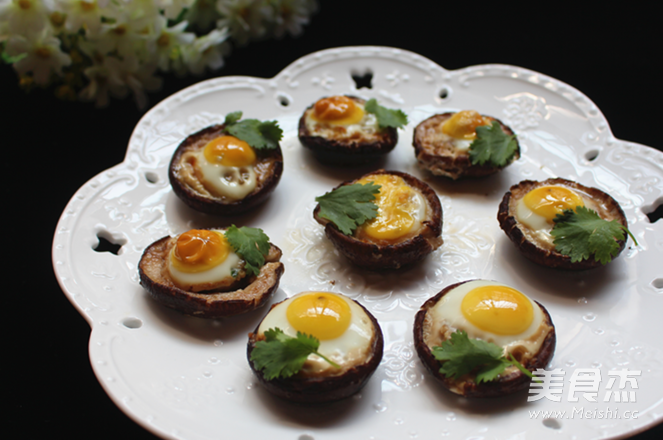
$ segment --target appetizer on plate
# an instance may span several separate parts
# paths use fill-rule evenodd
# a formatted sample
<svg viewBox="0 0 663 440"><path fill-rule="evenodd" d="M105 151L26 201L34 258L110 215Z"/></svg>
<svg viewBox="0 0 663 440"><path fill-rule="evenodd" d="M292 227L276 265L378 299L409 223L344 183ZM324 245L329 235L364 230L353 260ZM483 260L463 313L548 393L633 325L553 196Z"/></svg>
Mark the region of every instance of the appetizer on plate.
<svg viewBox="0 0 663 440"><path fill-rule="evenodd" d="M226 229L193 229L174 237L166 236L153 243L145 249L138 266L141 285L148 291L152 298L163 305L189 315L206 318L213 318L235 315L251 311L263 305L278 287L284 268L280 260L281 250L272 244L261 229L245 227L238 228L234 225Z"/></svg>
<svg viewBox="0 0 663 440"><path fill-rule="evenodd" d="M464 177L481 177L496 173L520 157L519 143L512 130L496 118L482 115L472 110L464 110L459 112L449 112L432 116L419 124L414 130L413 143L417 160L420 167L429 171L435 175L444 176L455 180Z"/></svg>
<svg viewBox="0 0 663 440"><path fill-rule="evenodd" d="M402 111L388 109L379 105L375 99L366 100L351 96L332 96L321 99L305 110L299 122L299 139L303 146L311 150L315 157L322 163L337 165L357 165L373 161L390 152L395 147L398 140L397 129L407 124L407 117Z"/></svg>
<svg viewBox="0 0 663 440"><path fill-rule="evenodd" d="M627 220L618 202L601 190L585 186L567 179L555 178L539 182L526 180L511 187L502 199L497 217L501 227L511 240L526 257L538 264L556 268L574 270L588 269L607 264L624 249L628 233L635 240L627 228Z"/></svg>
<svg viewBox="0 0 663 440"><path fill-rule="evenodd" d="M545 368L552 358L556 342L555 330L550 316L544 307L517 290L500 283L484 280L471 280L449 286L425 302L415 316L414 331L415 348L422 362L429 372L451 392L468 397L496 397L516 392L529 386L533 370Z"/></svg>
<svg viewBox="0 0 663 440"><path fill-rule="evenodd" d="M223 124L211 126L189 136L176 149L169 166L169 179L174 192L182 201L195 210L216 215L234 215L248 211L264 201L273 192L281 177L283 170L283 158L279 143L282 136L282 131L275 121L263 122L253 119L241 120L242 112L234 112L227 115Z"/></svg>
<svg viewBox="0 0 663 440"><path fill-rule="evenodd" d="M265 388L276 395L290 401L304 403L317 403L330 402L348 397L360 390L367 382L381 361L383 353L383 335L376 319L359 303L342 295L326 292L303 292L274 305L249 338L247 353L251 369Z"/></svg>
<svg viewBox="0 0 663 440"><path fill-rule="evenodd" d="M315 199L318 203L313 214L316 221L325 227L325 233L337 249L355 265L372 270L395 269L415 263L442 245L442 209L438 196L427 184L408 174L395 171L377 170L352 181L344 182L331 191Z"/></svg>

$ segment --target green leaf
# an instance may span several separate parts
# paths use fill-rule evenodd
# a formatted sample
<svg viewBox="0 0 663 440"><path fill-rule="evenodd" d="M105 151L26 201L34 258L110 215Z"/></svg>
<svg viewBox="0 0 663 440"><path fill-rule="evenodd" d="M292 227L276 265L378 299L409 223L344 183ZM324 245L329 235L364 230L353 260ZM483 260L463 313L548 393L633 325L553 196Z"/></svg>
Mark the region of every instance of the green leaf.
<svg viewBox="0 0 663 440"><path fill-rule="evenodd" d="M609 221L601 218L597 212L579 205L575 210L564 210L562 214L558 214L554 220L555 224L551 232L556 250L562 254L570 256L573 263L588 259L592 256L603 265L611 261L618 253L620 248L618 240L624 240L626 231L637 245L637 242L629 230L615 220Z"/></svg>
<svg viewBox="0 0 663 440"><path fill-rule="evenodd" d="M480 126L476 128L477 137L472 143L469 148L469 153L470 159L473 165L482 165L486 163L500 167L505 166L514 156L518 147L515 135L507 135L502 129L498 121L493 121L491 126Z"/></svg>
<svg viewBox="0 0 663 440"><path fill-rule="evenodd" d="M482 365L482 366L477 373L474 381L478 384L484 382L488 382L494 380L504 371L508 364L504 358L489 361Z"/></svg>
<svg viewBox="0 0 663 440"><path fill-rule="evenodd" d="M6 52L5 47L6 42L2 42L1 44L0 42L0 58L4 63L9 64L13 64L28 56L28 53L23 53L13 56L10 55Z"/></svg>
<svg viewBox="0 0 663 440"><path fill-rule="evenodd" d="M269 238L261 229L257 228L244 227L238 228L233 224L226 231L224 235L237 254L245 261L245 267L247 274L257 276L265 262L265 258L268 254L270 249Z"/></svg>
<svg viewBox="0 0 663 440"><path fill-rule="evenodd" d="M482 380L493 380L504 368L499 369L495 364L502 358L503 349L495 344L475 339L469 339L466 332L460 330L451 334L451 338L443 342L441 347L434 347L432 351L434 357L443 363L440 369L440 373L455 379L463 375L468 374L479 367L486 367L479 370ZM491 370L495 376L490 376Z"/></svg>
<svg viewBox="0 0 663 440"><path fill-rule="evenodd" d="M488 382L497 379L507 366L513 365L530 378L534 375L526 369L509 353L509 358L503 357L503 349L496 344L476 339L470 339L465 331L458 330L451 334L450 339L444 341L441 346L433 347L432 353L436 360L442 362L439 372L447 377L455 379L467 374L474 373L476 383Z"/></svg>
<svg viewBox="0 0 663 440"><path fill-rule="evenodd" d="M284 378L290 377L300 371L309 355L314 354L318 355L337 368L339 368L339 366L317 352L319 345L319 341L317 338L298 332L296 337L287 336L283 331L277 328L267 330L264 334L265 340L257 341L251 355L251 360L257 370L262 371L266 380L270 380L281 377Z"/></svg>
<svg viewBox="0 0 663 440"><path fill-rule="evenodd" d="M376 115L380 128L390 127L397 128L401 128L408 123L407 115L399 109L389 109L382 106L377 103L376 99L371 99L366 102L364 107L366 111Z"/></svg>
<svg viewBox="0 0 663 440"><path fill-rule="evenodd" d="M242 116L241 110L227 114L224 122L225 126L223 131L246 142L254 149L274 149L278 147L279 142L282 138L283 132L276 121L260 121L256 119L250 119L240 120Z"/></svg>
<svg viewBox="0 0 663 440"><path fill-rule="evenodd" d="M243 114L242 111L237 111L235 112L227 113L224 123L226 125L231 125L235 123L240 120Z"/></svg>
<svg viewBox="0 0 663 440"><path fill-rule="evenodd" d="M358 183L342 186L315 199L320 204L319 216L329 220L334 223L343 234L347 235L351 235L355 229L366 221L376 217L378 208L376 204L371 202L376 199L375 195L379 193L380 185L375 185L372 181L364 185Z"/></svg>

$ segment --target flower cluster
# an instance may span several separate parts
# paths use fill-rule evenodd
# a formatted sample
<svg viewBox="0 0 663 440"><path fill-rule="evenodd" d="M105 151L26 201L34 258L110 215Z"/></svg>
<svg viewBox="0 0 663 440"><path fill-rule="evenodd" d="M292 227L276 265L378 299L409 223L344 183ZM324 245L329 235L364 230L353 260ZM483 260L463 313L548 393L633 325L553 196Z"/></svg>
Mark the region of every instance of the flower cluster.
<svg viewBox="0 0 663 440"><path fill-rule="evenodd" d="M199 75L207 69L219 69L230 50L230 41L240 46L257 39L299 35L317 6L316 0L0 0L0 54L4 62L12 64L24 89L53 86L58 97L65 99L95 101L97 106L107 106L110 96L122 98L131 92L142 109L147 103L146 92L160 89L162 80L157 71Z"/></svg>

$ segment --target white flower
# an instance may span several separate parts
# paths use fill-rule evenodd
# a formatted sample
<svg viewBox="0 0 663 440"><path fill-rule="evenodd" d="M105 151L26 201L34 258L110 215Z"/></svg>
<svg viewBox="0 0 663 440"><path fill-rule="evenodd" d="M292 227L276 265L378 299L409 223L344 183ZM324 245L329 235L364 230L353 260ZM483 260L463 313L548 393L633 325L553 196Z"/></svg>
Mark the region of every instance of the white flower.
<svg viewBox="0 0 663 440"><path fill-rule="evenodd" d="M216 22L217 28L222 28L227 27L232 38L240 45L244 45L248 43L251 38L256 39L264 36L266 30L264 23L271 11L264 1L257 0L218 0L216 4L217 10L223 17Z"/></svg>
<svg viewBox="0 0 663 440"><path fill-rule="evenodd" d="M226 29L214 29L208 34L202 37L198 37L191 45L186 46L183 55L186 63L193 74L198 75L204 73L205 67L216 69L222 67L224 63L223 56L228 53L229 47L225 41L228 35Z"/></svg>
<svg viewBox="0 0 663 440"><path fill-rule="evenodd" d="M164 71L168 71L171 66L177 72L182 72L184 68L182 55L183 47L189 45L195 40L196 36L194 33L184 32L189 23L184 21L170 28L166 28L167 20L162 15L157 30L157 37L149 42L149 50L158 67Z"/></svg>
<svg viewBox="0 0 663 440"><path fill-rule="evenodd" d="M98 52L104 55L115 52L121 57L130 57L141 56L142 61L150 61L147 50L147 44L150 40L158 38L156 30L159 26L160 15L153 2L146 0L137 0L126 4L115 2L109 3L107 18L112 18L112 22L102 24L102 29L98 35L89 37L89 41L95 45Z"/></svg>
<svg viewBox="0 0 663 440"><path fill-rule="evenodd" d="M65 29L72 33L78 32L81 28L85 29L87 35L96 35L100 32L102 23L101 18L104 14L109 12L104 7L100 6L100 2L96 0L56 0L60 11L66 14Z"/></svg>
<svg viewBox="0 0 663 440"><path fill-rule="evenodd" d="M162 84L161 78L154 77L155 66L145 64L141 65L135 57L127 57L121 60L113 56L106 56L98 63L86 69L84 73L90 80L90 84L80 92L79 97L83 100L95 100L98 107L107 106L109 93L115 97L122 98L131 90L139 108L144 108L147 104L147 96L145 92L158 90Z"/></svg>
<svg viewBox="0 0 663 440"><path fill-rule="evenodd" d="M12 65L17 72L21 76L31 73L35 82L40 85L48 85L52 73L61 75L63 67L71 64L71 59L69 55L62 52L60 48L60 40L52 35L48 27L38 34L29 34L28 36L14 35L9 38L6 45L6 50L7 54L13 57L22 55L26 55Z"/></svg>
<svg viewBox="0 0 663 440"><path fill-rule="evenodd" d="M197 0L187 12L184 18L196 29L205 32L213 28L216 21L219 17L219 14L214 4L216 0Z"/></svg>
<svg viewBox="0 0 663 440"><path fill-rule="evenodd" d="M184 8L190 8L196 0L159 0L156 2L159 8L159 9L163 10L166 18L171 19L176 19Z"/></svg>
<svg viewBox="0 0 663 440"><path fill-rule="evenodd" d="M276 11L275 20L274 35L278 38L283 37L287 31L291 36L297 36L302 33L304 25L308 24L310 15L317 10L317 4L315 0L275 0L273 3Z"/></svg>
<svg viewBox="0 0 663 440"><path fill-rule="evenodd" d="M13 0L9 1L5 1L0 4L0 22L5 22L9 33L14 34L25 35L29 33L40 33L48 23L48 18L53 9L53 5L52 1L44 0Z"/></svg>

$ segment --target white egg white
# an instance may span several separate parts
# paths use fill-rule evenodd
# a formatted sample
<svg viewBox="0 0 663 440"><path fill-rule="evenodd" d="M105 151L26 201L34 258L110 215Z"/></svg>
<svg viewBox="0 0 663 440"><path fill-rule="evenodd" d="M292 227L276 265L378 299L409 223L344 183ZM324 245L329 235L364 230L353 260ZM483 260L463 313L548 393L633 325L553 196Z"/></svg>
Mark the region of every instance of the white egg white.
<svg viewBox="0 0 663 440"><path fill-rule="evenodd" d="M214 192L231 200L242 200L256 188L257 182L256 173L253 165L249 165L240 167L226 166L208 162L205 157L204 149L196 153L196 159L195 166L199 169L206 186L213 188Z"/></svg>
<svg viewBox="0 0 663 440"><path fill-rule="evenodd" d="M363 137L369 137L379 133L379 125L376 115L365 111L363 105L355 101L355 105L363 110L364 114L361 120L353 124L340 124L333 122L321 122L313 118L314 110L306 111L305 121L307 129L312 136L319 136L327 138L343 138L352 137L359 133ZM343 127L345 131L342 135L334 128L339 126Z"/></svg>
<svg viewBox="0 0 663 440"><path fill-rule="evenodd" d="M180 286L202 284L213 283L217 283L229 277L232 277L232 269L237 269L242 259L231 249L227 257L222 263L207 270L198 272L184 272L176 268L172 262L173 254L175 247L174 245L168 257L168 270L173 281ZM215 232L223 233L223 230L215 230Z"/></svg>
<svg viewBox="0 0 663 440"><path fill-rule="evenodd" d="M320 340L319 352L341 366L341 370L364 363L370 353L374 330L371 319L358 304L342 295L338 295L349 304L351 312L351 322L344 334L334 339ZM259 336L269 329L279 328L287 335L295 337L297 333L288 320L286 313L288 307L294 298L311 292L302 292L274 306L265 317L259 326L258 331ZM323 359L315 355L310 355L302 370L308 374L323 374L328 373L333 374L336 369Z"/></svg>
<svg viewBox="0 0 663 440"><path fill-rule="evenodd" d="M469 150L470 146L474 140L462 139L453 137L446 134L441 131L442 123L440 126L440 131L438 134L438 138L439 142L449 143L456 151L461 152L465 152Z"/></svg>
<svg viewBox="0 0 663 440"><path fill-rule="evenodd" d="M422 227L424 222L427 218L427 202L423 195L417 190L415 188L409 187L411 191L410 193L410 197L407 204L409 209L405 210L413 217L413 222L406 234L410 235L413 233L417 233ZM361 226L356 230L355 235L365 234L364 230ZM378 204L378 219L380 216L381 208ZM402 210L404 207L404 203L399 206ZM365 223L367 226L369 223Z"/></svg>
<svg viewBox="0 0 663 440"><path fill-rule="evenodd" d="M546 218L535 213L525 204L524 197L517 201L515 212L515 217L518 222L526 227L530 230L530 235L537 241L545 243L549 247L554 247L553 242L554 238L550 233L554 225L548 222ZM586 207L596 211L597 209L596 205L588 195L573 188L573 192L579 195Z"/></svg>
<svg viewBox="0 0 663 440"><path fill-rule="evenodd" d="M410 199L410 206L413 208L407 212L412 216L414 220L413 224L410 229L410 231L416 231L420 230L422 226L422 222L427 218L427 205L426 201L423 196L419 191L412 189L412 195Z"/></svg>
<svg viewBox="0 0 663 440"><path fill-rule="evenodd" d="M462 312L461 305L464 298L470 291L478 287L495 285L509 287L504 284L487 280L475 280L461 284L445 294L429 311L428 315L433 323L430 334L438 334L445 325L453 331L462 330L466 332L469 338L492 342L508 351L518 346L522 346L530 353L538 353L541 344L545 338L545 334L541 337L541 327L545 325L544 313L538 305L527 296L533 307L533 321L527 329L516 335L499 335L480 329L467 320Z"/></svg>

